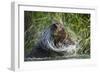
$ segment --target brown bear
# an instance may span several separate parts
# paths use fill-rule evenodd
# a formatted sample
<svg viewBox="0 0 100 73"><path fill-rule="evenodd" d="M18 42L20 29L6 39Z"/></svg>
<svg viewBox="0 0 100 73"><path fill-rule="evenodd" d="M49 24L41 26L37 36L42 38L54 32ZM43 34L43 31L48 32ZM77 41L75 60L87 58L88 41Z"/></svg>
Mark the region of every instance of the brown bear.
<svg viewBox="0 0 100 73"><path fill-rule="evenodd" d="M64 56L68 54L69 50L71 50L75 48L76 46L75 41L72 40L68 32L65 30L64 25L60 24L62 23L57 22L55 23L54 23L44 30L41 34L41 36L36 46L36 48L33 48L31 52L27 57L32 58L42 58L49 57L54 58L58 56Z"/></svg>

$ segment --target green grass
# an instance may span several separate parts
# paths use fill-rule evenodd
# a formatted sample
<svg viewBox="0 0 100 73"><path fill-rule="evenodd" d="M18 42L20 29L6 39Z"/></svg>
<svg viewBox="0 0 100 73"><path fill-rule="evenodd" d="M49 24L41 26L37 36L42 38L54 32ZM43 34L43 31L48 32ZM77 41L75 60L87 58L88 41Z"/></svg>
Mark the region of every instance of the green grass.
<svg viewBox="0 0 100 73"><path fill-rule="evenodd" d="M83 54L90 55L90 14L76 13L62 13L46 12L39 12L25 11L24 14L25 15L24 20L25 25L24 28L24 41L25 41L24 43L25 55L29 54L32 49L36 44L38 40L39 36L39 35L43 30L51 25L53 20L55 20L55 19L59 21L62 21L65 27L65 29L69 31L75 39L79 40L79 43L80 47L77 53L78 54L82 55Z"/></svg>

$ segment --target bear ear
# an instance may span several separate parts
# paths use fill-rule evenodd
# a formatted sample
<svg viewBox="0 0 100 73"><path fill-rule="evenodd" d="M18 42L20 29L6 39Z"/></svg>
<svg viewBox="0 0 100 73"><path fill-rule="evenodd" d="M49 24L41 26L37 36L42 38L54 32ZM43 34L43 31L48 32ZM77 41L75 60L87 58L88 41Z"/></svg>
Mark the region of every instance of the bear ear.
<svg viewBox="0 0 100 73"><path fill-rule="evenodd" d="M57 24L55 22L53 25L54 28L57 28Z"/></svg>

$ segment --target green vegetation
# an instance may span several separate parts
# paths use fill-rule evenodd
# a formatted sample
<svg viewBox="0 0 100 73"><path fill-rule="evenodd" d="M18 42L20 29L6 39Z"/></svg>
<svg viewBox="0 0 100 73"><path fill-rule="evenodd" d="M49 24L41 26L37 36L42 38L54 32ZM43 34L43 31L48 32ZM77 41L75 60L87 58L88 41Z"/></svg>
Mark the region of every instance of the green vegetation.
<svg viewBox="0 0 100 73"><path fill-rule="evenodd" d="M76 13L65 13L49 12L39 12L25 11L24 14L24 24L25 22L24 27L24 41L25 55L29 54L32 49L36 44L38 40L39 36L38 36L43 30L44 29L52 24L52 21L56 19L56 20L61 21L62 21L64 25L66 30L69 30L69 32L73 33L74 37L78 39L76 40L79 40L79 43L80 47L77 53L81 55L83 54L90 55L90 14Z"/></svg>

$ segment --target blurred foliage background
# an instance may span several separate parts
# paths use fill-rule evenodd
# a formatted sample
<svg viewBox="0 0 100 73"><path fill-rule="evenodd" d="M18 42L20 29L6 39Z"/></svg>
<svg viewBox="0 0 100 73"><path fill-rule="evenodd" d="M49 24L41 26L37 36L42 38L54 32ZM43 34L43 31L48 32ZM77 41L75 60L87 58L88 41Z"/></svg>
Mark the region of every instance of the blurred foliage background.
<svg viewBox="0 0 100 73"><path fill-rule="evenodd" d="M25 55L29 54L32 49L33 48L34 48L38 40L39 36L39 35L43 30L44 29L50 26L51 25L53 20L55 19L59 21L62 21L64 25L66 30L69 30L69 32L72 32L75 38L76 36L79 41L80 48L78 49L77 54L83 55L85 54L90 56L90 14L76 13L69 13L53 12L43 12L37 11L39 12L33 11L25 11L24 14L24 51L25 49L24 54Z"/></svg>

